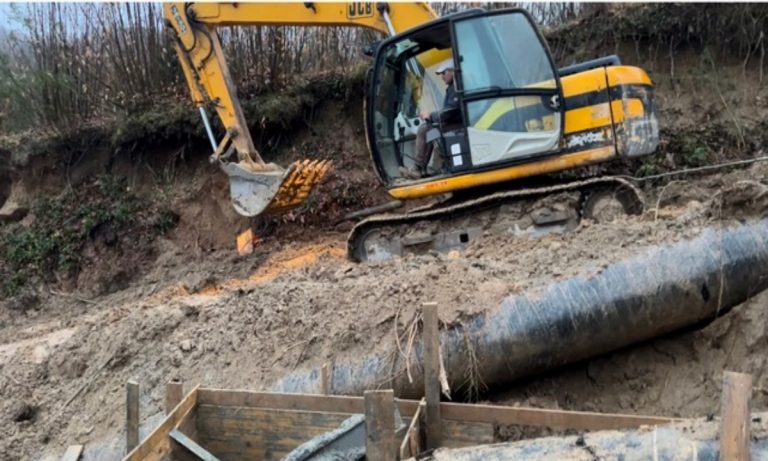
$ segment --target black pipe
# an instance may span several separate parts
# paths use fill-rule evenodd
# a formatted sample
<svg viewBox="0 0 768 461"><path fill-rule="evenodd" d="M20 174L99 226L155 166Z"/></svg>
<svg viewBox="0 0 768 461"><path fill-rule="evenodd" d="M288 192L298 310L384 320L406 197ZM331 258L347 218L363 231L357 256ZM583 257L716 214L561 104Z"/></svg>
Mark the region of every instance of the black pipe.
<svg viewBox="0 0 768 461"><path fill-rule="evenodd" d="M585 359L688 327L710 321L768 287L768 219L756 222L723 229L708 228L697 238L654 248L643 254L612 264L598 274L578 277L554 283L543 290L508 296L497 306L482 306L487 313L475 316L462 327L454 327L442 333L441 342L446 371L452 390L461 389L473 358L476 357L476 376L488 386L504 384L519 378ZM416 398L423 395L423 378L420 366L411 366L412 382L405 376L402 357L393 366L391 356L375 355L368 357L336 358L331 375L331 391L336 394L359 395L368 389L391 387L399 397ZM317 392L320 388L320 374L318 370L294 372L277 383L276 388L284 392ZM412 362L422 364L423 357L421 345L417 344Z"/></svg>

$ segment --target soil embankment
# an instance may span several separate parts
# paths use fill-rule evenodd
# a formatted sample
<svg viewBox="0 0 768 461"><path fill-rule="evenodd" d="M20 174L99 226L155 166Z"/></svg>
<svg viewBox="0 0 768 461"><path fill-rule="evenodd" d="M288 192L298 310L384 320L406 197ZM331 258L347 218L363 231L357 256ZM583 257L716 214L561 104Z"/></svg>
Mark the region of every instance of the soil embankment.
<svg viewBox="0 0 768 461"><path fill-rule="evenodd" d="M358 265L344 260L344 234L319 236L314 242L281 245L269 242L252 258L235 262L213 258L192 269L168 257L127 288L99 298L79 300L76 295L50 293L43 306L28 310L25 320L10 320L16 327L0 330L6 390L10 396L2 408L4 428L13 434L3 449L15 453L37 454L46 444L55 450L73 441L85 442L111 437L121 430L124 382L134 378L143 384L142 410L147 417L161 411L163 383L175 378L220 387L270 388L277 379L298 368L314 367L334 358L378 352L398 353L397 340L403 350L420 302L431 299L441 304L440 318L450 326L486 306L495 305L507 293L533 292L551 282L600 270L612 261L644 251L658 243L696 236L704 227L724 225L732 221L727 198L739 180L753 181L768 173L764 163L749 170L697 181L702 200L682 198L638 216L607 224L586 223L570 234L537 239L493 237L461 254L412 256L382 263ZM766 387L763 365L766 340L764 295L759 295L702 330L661 339L560 370L507 389L492 389L495 400L509 403L584 410L694 416L717 411L719 376L723 368L752 372L757 386ZM761 393L754 401L756 408L764 408L768 402ZM164 254L174 254L170 240ZM185 277L170 283L181 272Z"/></svg>

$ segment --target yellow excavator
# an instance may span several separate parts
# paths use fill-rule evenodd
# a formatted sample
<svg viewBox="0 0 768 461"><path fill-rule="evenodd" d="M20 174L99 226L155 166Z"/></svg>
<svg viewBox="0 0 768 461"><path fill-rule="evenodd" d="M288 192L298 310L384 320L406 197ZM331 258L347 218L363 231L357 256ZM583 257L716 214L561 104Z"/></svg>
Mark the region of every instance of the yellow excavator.
<svg viewBox="0 0 768 461"><path fill-rule="evenodd" d="M364 107L367 141L377 176L393 198L407 200L439 195L447 199L401 214L370 216L357 224L348 239L349 256L356 260L381 260L408 253L462 249L484 232L537 234L566 231L575 227L581 218L605 219L618 213L632 213L642 210L642 196L630 181L617 177L587 175L589 165L650 154L658 148L659 132L653 104L652 82L643 69L622 65L615 55L557 69L546 43L530 15L523 9L486 10L475 9L439 17L426 3L303 3L165 3L163 12L175 36L177 53L194 101L200 111L213 151L211 160L229 175L231 198L236 211L245 216L284 212L300 205L331 168L330 161L299 161L286 168L264 162L254 147L216 31L217 27L243 25L359 26L379 31L389 36L372 47L373 62ZM405 173L414 168L419 127L426 122L426 141L434 149L429 163L416 180ZM448 61L454 70L455 107L442 108L446 85L436 73ZM215 137L205 109L213 106L226 131L220 141ZM440 115L425 121L419 113L432 110Z"/></svg>

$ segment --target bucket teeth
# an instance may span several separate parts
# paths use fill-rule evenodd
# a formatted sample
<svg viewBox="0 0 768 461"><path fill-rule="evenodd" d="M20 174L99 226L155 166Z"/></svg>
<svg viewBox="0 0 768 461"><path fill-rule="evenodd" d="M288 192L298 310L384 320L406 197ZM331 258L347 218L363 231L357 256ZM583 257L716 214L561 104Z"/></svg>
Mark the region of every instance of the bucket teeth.
<svg viewBox="0 0 768 461"><path fill-rule="evenodd" d="M333 163L330 160L304 160L294 162L289 168L289 172L285 176L283 181L277 193L270 204L265 211L267 213L278 213L285 212L302 204L309 195L314 187L323 179L330 169Z"/></svg>

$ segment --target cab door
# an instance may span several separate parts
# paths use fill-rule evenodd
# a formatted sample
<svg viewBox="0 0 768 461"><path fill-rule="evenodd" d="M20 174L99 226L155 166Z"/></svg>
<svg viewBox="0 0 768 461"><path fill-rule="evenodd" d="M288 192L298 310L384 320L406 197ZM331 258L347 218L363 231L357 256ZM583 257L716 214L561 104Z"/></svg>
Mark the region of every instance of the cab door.
<svg viewBox="0 0 768 461"><path fill-rule="evenodd" d="M472 169L497 164L514 163L558 152L563 134L564 114L561 84L551 56L545 43L529 14L522 9L497 11L457 18L451 21L453 46L457 70L456 83L463 114L471 165L462 165ZM446 146L449 153L460 150L462 146ZM466 162L467 157L465 152L462 159L456 158L457 162Z"/></svg>

